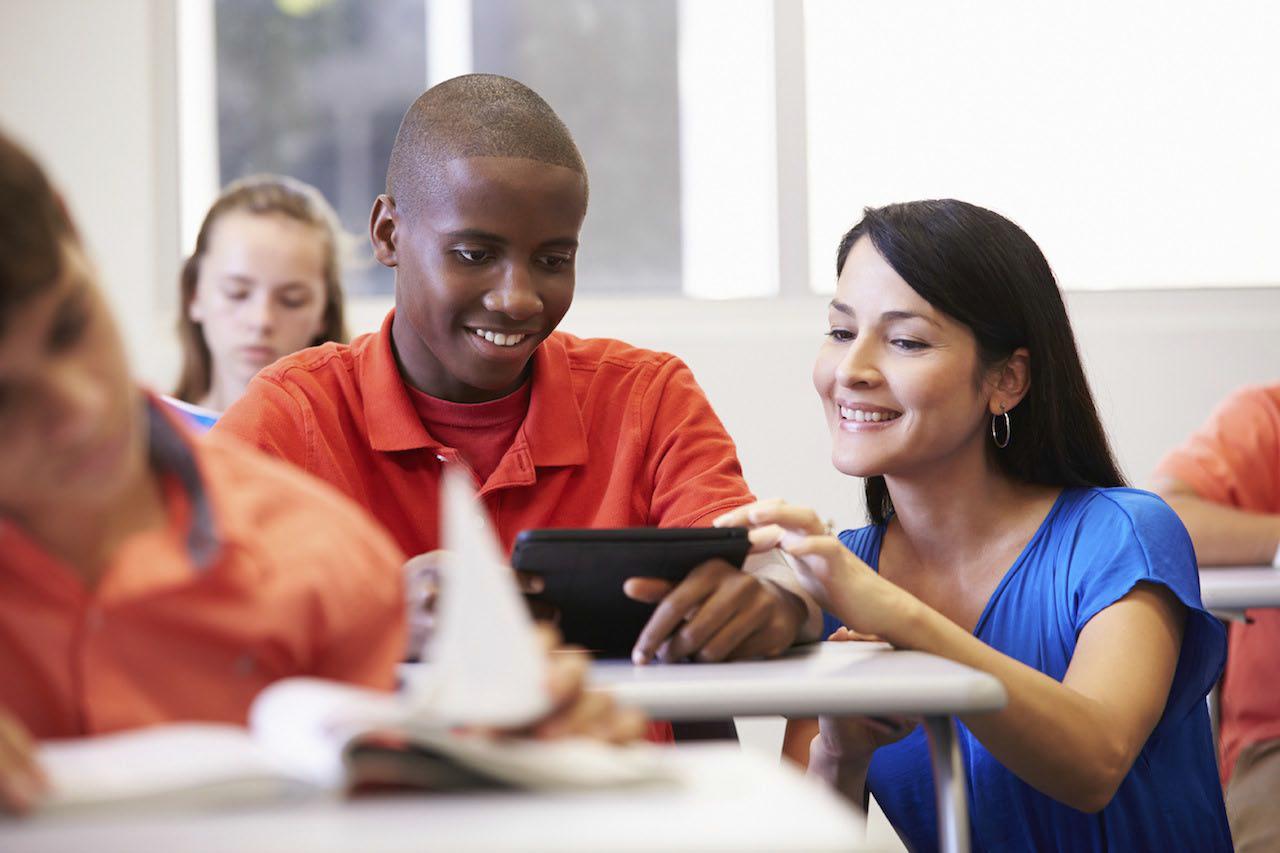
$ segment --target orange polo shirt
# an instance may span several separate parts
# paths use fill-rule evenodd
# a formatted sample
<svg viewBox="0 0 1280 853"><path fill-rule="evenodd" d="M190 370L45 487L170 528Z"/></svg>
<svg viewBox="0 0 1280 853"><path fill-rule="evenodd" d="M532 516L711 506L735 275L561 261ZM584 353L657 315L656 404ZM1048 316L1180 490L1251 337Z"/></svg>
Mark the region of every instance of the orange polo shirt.
<svg viewBox="0 0 1280 853"><path fill-rule="evenodd" d="M727 510L752 501L733 444L690 371L676 356L636 348L612 339L582 339L556 331L534 352L529 409L512 443L479 490L504 547L510 551L520 530L545 527L700 526ZM325 480L369 510L410 555L438 549L439 474L444 460L463 464L456 449L443 444L425 429L398 369L389 339L393 311L377 333L360 336L349 345L328 344L291 355L262 370L214 428L214 433L232 434Z"/></svg>
<svg viewBox="0 0 1280 853"><path fill-rule="evenodd" d="M0 523L0 704L17 716L37 738L87 735L180 720L245 723L252 698L265 686L286 676L311 675L390 690L405 641L400 550L364 513L332 489L227 438L191 438L150 402L152 469L163 479L168 525L138 534L121 544L98 584L89 590L70 569L12 523Z"/></svg>
<svg viewBox="0 0 1280 853"><path fill-rule="evenodd" d="M583 339L556 331L534 352L528 410L514 440L477 491L489 512L503 547L510 552L519 531L532 528L685 527L707 525L719 514L754 500L744 481L734 445L690 371L678 358L609 339ZM401 376L391 346L392 311L377 333L360 336L349 345L329 344L295 353L260 371L242 398L223 415L213 431L232 434L331 483L370 511L410 555L438 549L439 474L444 461L466 465L459 452L428 433ZM670 724L652 724L650 740L671 741Z"/></svg>
<svg viewBox="0 0 1280 853"><path fill-rule="evenodd" d="M1203 499L1249 511L1280 515L1280 384L1243 388L1226 399L1184 445L1167 455L1156 468L1159 473L1184 481ZM1248 610L1249 623L1232 623L1229 627L1229 651L1222 682L1220 709L1221 768L1224 781L1228 780L1242 749L1252 743L1280 738L1280 609Z"/></svg>

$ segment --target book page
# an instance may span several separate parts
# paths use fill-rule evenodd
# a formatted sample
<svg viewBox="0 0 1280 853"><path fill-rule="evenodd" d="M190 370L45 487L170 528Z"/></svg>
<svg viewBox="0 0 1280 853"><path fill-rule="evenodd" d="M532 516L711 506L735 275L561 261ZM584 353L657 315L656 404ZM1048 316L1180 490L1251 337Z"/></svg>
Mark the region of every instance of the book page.
<svg viewBox="0 0 1280 853"><path fill-rule="evenodd" d="M38 760L51 781L51 794L41 811L68 811L125 803L135 806L172 806L197 803L212 804L298 797L316 793L317 789L256 743L247 730L231 725L195 723L163 726L80 739L44 741L39 745Z"/></svg>
<svg viewBox="0 0 1280 853"><path fill-rule="evenodd" d="M437 625L429 646L430 678L413 684L407 700L427 718L462 725L513 727L528 723L549 712L546 655L511 569L501 551L485 507L478 501L469 474L456 466L445 466L442 475L441 536L445 552L437 610Z"/></svg>

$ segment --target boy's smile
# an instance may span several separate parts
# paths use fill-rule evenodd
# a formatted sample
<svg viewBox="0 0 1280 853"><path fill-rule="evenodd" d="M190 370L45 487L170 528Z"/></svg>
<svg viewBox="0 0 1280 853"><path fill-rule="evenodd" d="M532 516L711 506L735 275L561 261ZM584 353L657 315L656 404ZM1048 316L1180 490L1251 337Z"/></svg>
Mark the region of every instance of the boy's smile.
<svg viewBox="0 0 1280 853"><path fill-rule="evenodd" d="M371 234L377 258L396 269L396 311L392 335L401 370L410 384L433 396L458 402L478 402L497 398L514 390L525 380L527 367L536 347L555 329L572 303L578 235L586 210L586 178L572 169L521 158L477 157L452 160L434 171L435 182L418 210L398 210L393 200L381 195L372 210Z"/></svg>

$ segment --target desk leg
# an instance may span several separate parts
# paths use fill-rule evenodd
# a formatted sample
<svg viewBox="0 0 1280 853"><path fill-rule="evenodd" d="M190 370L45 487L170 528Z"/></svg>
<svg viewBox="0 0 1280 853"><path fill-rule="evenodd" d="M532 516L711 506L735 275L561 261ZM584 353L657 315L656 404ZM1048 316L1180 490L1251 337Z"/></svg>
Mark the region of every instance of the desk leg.
<svg viewBox="0 0 1280 853"><path fill-rule="evenodd" d="M950 717L931 717L924 717L924 725L928 739L934 776L940 850L955 853L969 853L970 842L965 776L953 721Z"/></svg>

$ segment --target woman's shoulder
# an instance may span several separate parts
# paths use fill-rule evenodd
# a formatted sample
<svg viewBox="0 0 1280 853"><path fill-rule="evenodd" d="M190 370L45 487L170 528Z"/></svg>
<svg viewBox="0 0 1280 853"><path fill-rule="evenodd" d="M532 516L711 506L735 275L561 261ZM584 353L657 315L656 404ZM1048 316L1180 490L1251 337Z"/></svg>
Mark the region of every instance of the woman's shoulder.
<svg viewBox="0 0 1280 853"><path fill-rule="evenodd" d="M1186 536L1184 525L1171 507L1156 494L1132 487L1089 487L1068 489L1063 492L1062 519L1072 527L1111 534L1118 528L1143 538L1151 536L1162 537L1172 534Z"/></svg>
<svg viewBox="0 0 1280 853"><path fill-rule="evenodd" d="M853 553L865 562L876 565L880 545L884 532L884 525L870 524L863 527L843 530L838 535L840 542Z"/></svg>

